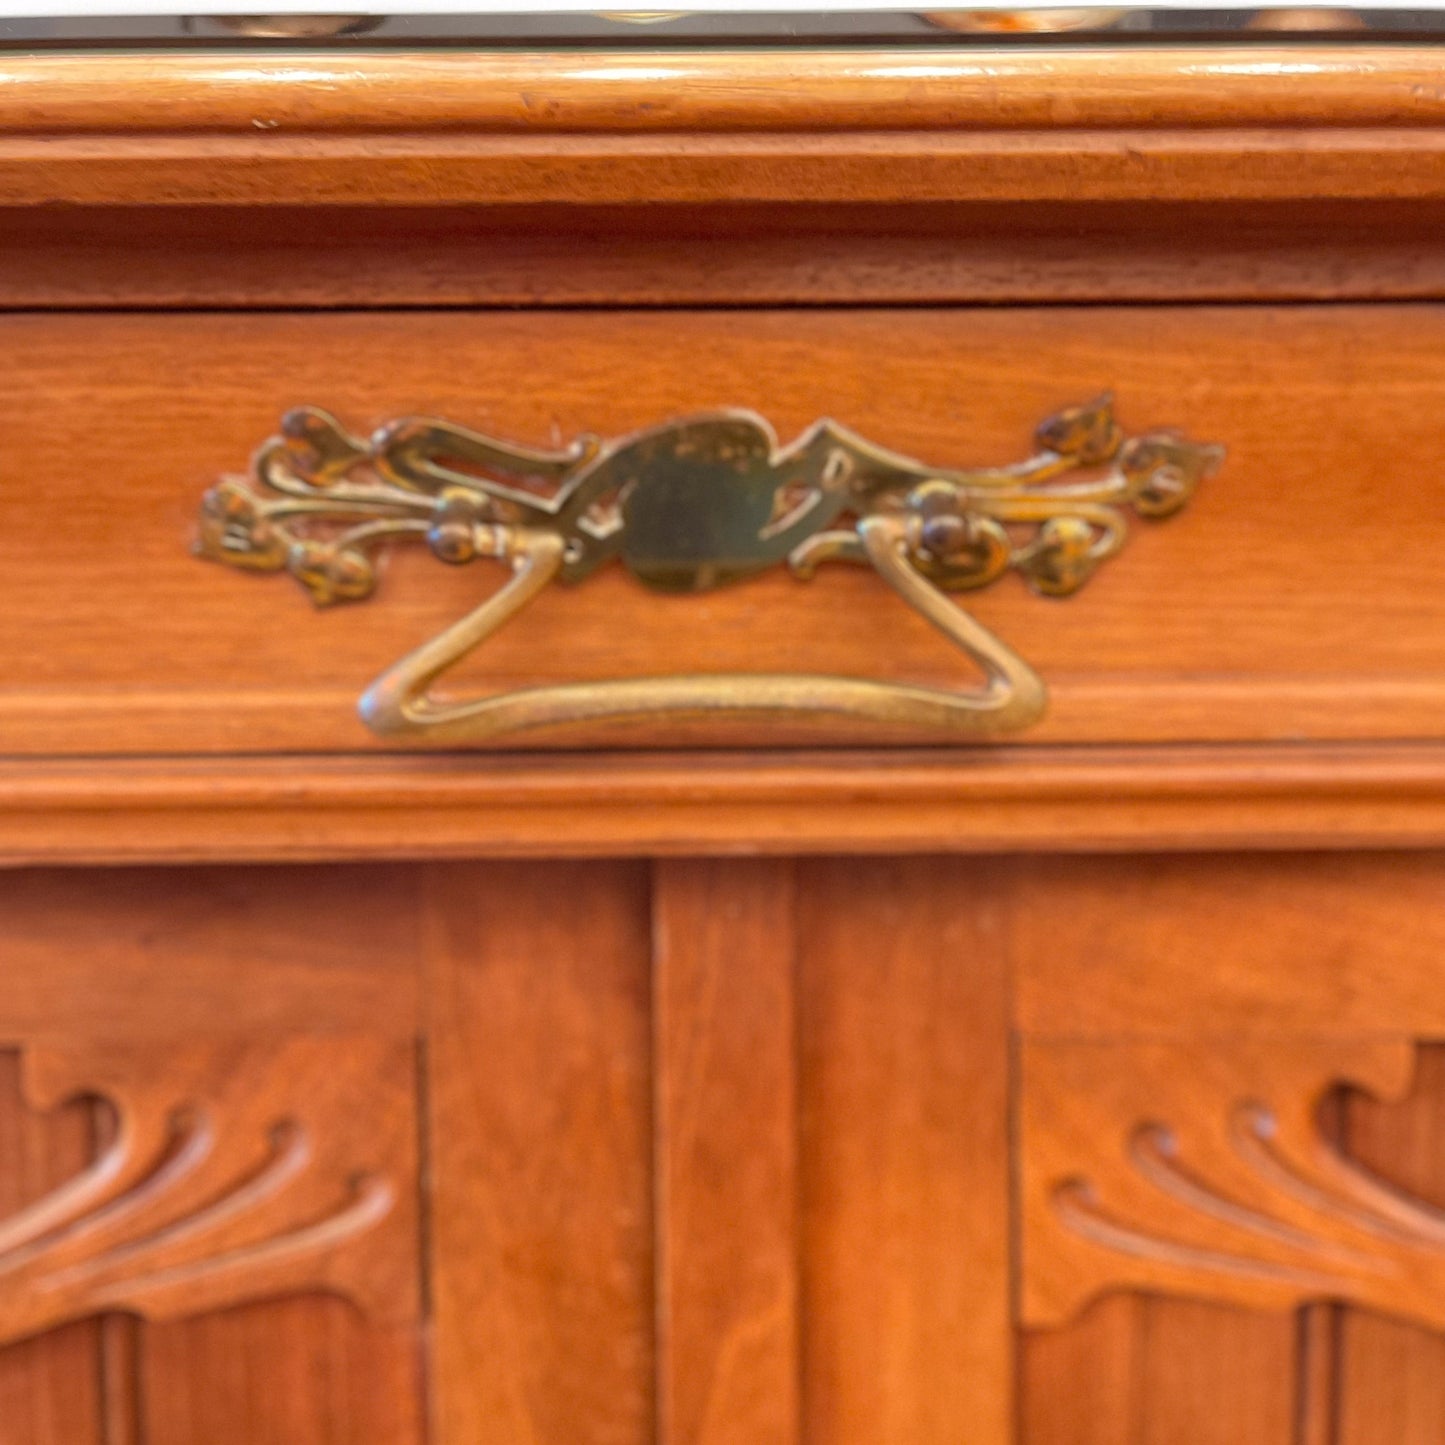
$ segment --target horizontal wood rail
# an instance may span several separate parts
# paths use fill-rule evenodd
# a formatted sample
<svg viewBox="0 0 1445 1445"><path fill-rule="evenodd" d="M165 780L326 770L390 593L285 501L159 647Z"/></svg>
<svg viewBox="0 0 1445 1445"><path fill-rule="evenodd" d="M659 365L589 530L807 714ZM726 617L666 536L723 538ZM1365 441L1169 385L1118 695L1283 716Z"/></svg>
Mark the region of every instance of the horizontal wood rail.
<svg viewBox="0 0 1445 1445"><path fill-rule="evenodd" d="M1281 46L1240 44L1220 46L1052 47L1048 45L816 50L798 49L490 52L473 50L322 52L0 53L0 133L17 134L363 132L665 133L674 131L1075 130L1110 128L1431 126L1445 124L1445 95L1437 46L1409 44Z"/></svg>
<svg viewBox="0 0 1445 1445"><path fill-rule="evenodd" d="M1445 745L1092 747L823 754L493 757L473 755L204 758L0 762L0 861L6 864L478 856L617 856L678 853L1008 852L1445 846Z"/></svg>

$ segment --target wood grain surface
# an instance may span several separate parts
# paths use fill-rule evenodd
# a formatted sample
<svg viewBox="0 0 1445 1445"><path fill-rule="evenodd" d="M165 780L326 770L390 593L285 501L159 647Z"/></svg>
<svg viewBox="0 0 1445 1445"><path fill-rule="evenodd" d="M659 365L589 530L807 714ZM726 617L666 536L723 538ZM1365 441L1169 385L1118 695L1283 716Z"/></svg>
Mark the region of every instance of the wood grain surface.
<svg viewBox="0 0 1445 1445"><path fill-rule="evenodd" d="M1337 1324L1339 1357L1336 1363L1337 1439L1340 1445L1372 1445L1385 1440L1403 1445L1420 1445L1439 1438L1445 1429L1445 1341L1440 1334L1372 1313L1350 1310ZM1445 1178L1441 1166L1445 1126L1445 1052L1438 1043L1420 1050L1414 1089L1405 1101L1390 1106L1356 1093L1347 1099L1342 1129L1351 1152L1416 1196L1438 1207L1445 1203Z"/></svg>
<svg viewBox="0 0 1445 1445"><path fill-rule="evenodd" d="M613 52L602 65L586 50L310 52L301 57L185 52L0 56L0 131L43 134L255 130L259 119L270 130L333 133L400 130L560 132L879 129L1048 128L1070 131L1141 122L1156 126L1445 125L1445 97L1438 89L1438 58L1430 45L1251 45L1004 47L982 43L959 48L679 48L663 53Z"/></svg>
<svg viewBox="0 0 1445 1445"><path fill-rule="evenodd" d="M1012 1439L1013 1373L1010 1224L1008 982L1005 939L995 901L998 877L986 864L915 857L907 860L813 860L798 866L798 926L802 1102L804 1438L812 1445L866 1445L881 1440L1002 1445Z"/></svg>
<svg viewBox="0 0 1445 1445"><path fill-rule="evenodd" d="M0 1348L0 1445L111 1445L106 1416L111 1413L101 1391L101 1337L97 1322L89 1319ZM89 1101L77 1100L45 1119L28 1107L22 1092L19 1054L9 1048L0 1054L0 1218L10 1218L58 1187L88 1163L95 1149L97 1119Z"/></svg>
<svg viewBox="0 0 1445 1445"><path fill-rule="evenodd" d="M351 1181L334 1179L339 1134L350 1136L353 1164L381 1164L402 1192L390 1249L403 1274L369 1259L363 1281L386 1295L386 1309L415 1295L419 1280L412 1052L418 1028L418 880L382 869L231 870L10 873L0 879L8 953L0 987L0 1232L13 1227L17 1206L72 1180L117 1139L116 1099L127 1105L132 1152L167 1131L167 1098L191 1108L211 1132L170 1184L165 1162L117 1208L99 1211L69 1246L98 1258L72 1260L67 1306L80 1314L131 1304L115 1287L127 1256L159 1263L167 1245L178 1264L197 1241L224 1257L225 1240L198 1230L210 1208L232 1244L265 1243L254 1222L280 1223L296 1183L256 1176L248 1213L227 1189L265 1153L268 1128L288 1116L302 1121L301 1213L322 1219ZM419 1328L382 1322L343 1299L314 1292L299 1270L277 1273L264 1247L222 1280L236 1295L266 1298L163 1323L110 1313L0 1348L0 1441L5 1445L196 1445L377 1445L421 1445L423 1399ZM7 1310L35 1301L44 1280L13 1255L6 1259ZM207 1306L200 1278L170 1298L184 1309ZM34 1093L39 1054L45 1055L47 1100ZM18 1094L22 1062L32 1074L27 1097Z"/></svg>
<svg viewBox="0 0 1445 1445"><path fill-rule="evenodd" d="M799 1121L794 878L788 864L761 860L677 860L654 866L654 986L655 1158L659 1228L659 1434L674 1445L802 1445L799 1279Z"/></svg>
<svg viewBox="0 0 1445 1445"><path fill-rule="evenodd" d="M848 305L941 303L1438 299L1445 294L1445 261L1435 243L1445 219L1441 202L1318 200L1283 206L1266 198L1250 202L1112 202L1084 197L1071 200L869 205L852 203L611 205L343 206L324 212L297 207L226 205L13 208L0 214L0 304L14 308L347 308L493 306L555 307Z"/></svg>
<svg viewBox="0 0 1445 1445"><path fill-rule="evenodd" d="M320 1160L345 1139L382 1141L373 1094L413 1088L425 1108L426 1227L410 1225L427 1268L428 1344L377 1314L303 1291L220 1310L204 1291L187 1296L196 1317L165 1324L89 1320L0 1348L0 1441L21 1443L355 1445L418 1440L427 1395L433 1440L646 1442L666 1419L668 1437L858 1445L884 1437L1053 1445L1388 1444L1379 1421L1433 1439L1439 1340L1404 1319L1436 1318L1433 1164L1445 1078L1429 1012L1439 953L1440 854L1347 852L1070 859L945 857L480 863L275 869L17 870L0 879L0 904L15 928L0 996L0 1036L40 1062L30 1090L0 1115L0 1175L34 1192L74 1174L116 1135L105 1106L53 1106L130 1069L152 1100L195 1095L227 1150L249 1121L286 1106L305 1118ZM1394 1234L1364 1229L1356 1203L1303 1200L1223 1146L1231 1110L1255 1099L1277 1110L1284 1158L1316 1168L1315 1146L1399 1202ZM1139 1255L1080 1237L1039 1216L1051 1187L1081 1178L1157 1243ZM1289 1268L1303 1249L1314 1273L1278 1282L1177 1253L1199 1240ZM1169 1192L1136 1167L1139 1131L1167 1126L1178 1141ZM1358 1268L1360 1251L1411 1269L1398 1277ZM405 1171L408 1146L394 1139L382 1151ZM1278 1228L1250 1226L1249 1209L1267 1209ZM292 1047L305 1067L263 1065ZM1329 1092L1353 1079L1375 1098ZM395 1296L379 1259L370 1283Z"/></svg>
<svg viewBox="0 0 1445 1445"><path fill-rule="evenodd" d="M1438 470L1445 375L1445 88L1429 45L1249 45L698 51L364 52L0 55L0 1170L0 1445L1435 1445L1445 1428L1441 1229L1445 1132L1445 636ZM1229 448L1224 469L1167 525L1133 522L1125 551L1065 604L1006 582L966 602L1046 677L1053 706L1034 733L996 745L796 725L560 730L529 751L416 755L381 746L354 715L364 685L495 587L498 573L397 552L369 603L318 614L289 579L244 577L190 556L198 502L301 402L329 407L355 430L426 412L539 447L725 406L761 410L786 442L823 415L940 467L1018 460L1044 416L1110 388L1129 432L1171 425ZM488 689L685 670L816 671L949 686L969 669L870 575L834 568L806 587L778 573L694 599L651 596L617 570L544 596L457 679ZM372 1234L329 1233L337 1198L385 1186L393 1208Z"/></svg>
<svg viewBox="0 0 1445 1445"><path fill-rule="evenodd" d="M101 769L85 759L0 761L0 862L316 861L345 858L638 856L713 853L1105 852L1132 849L1340 849L1445 845L1445 750L1436 744L1344 746L1116 747L808 753L767 750L752 754L363 757L297 758L107 759ZM320 1016L349 1012L352 1003L327 997Z"/></svg>
<svg viewBox="0 0 1445 1445"><path fill-rule="evenodd" d="M442 414L516 440L547 444L589 429L613 435L706 407L756 406L789 438L820 415L834 415L882 443L946 464L1006 461L1026 453L1034 424L1064 404L1113 387L1127 429L1174 425L1230 448L1224 469L1177 519L1134 523L1126 548L1079 595L1061 603L1032 597L1012 578L968 600L975 613L1035 664L1053 690L1050 712L1028 741L1281 740L1442 736L1445 608L1433 583L1439 510L1425 485L1437 446L1430 389L1445 386L1445 318L1435 307L713 313L5 317L4 404L17 485L0 501L0 658L5 666L0 742L8 753L347 750L376 746L352 709L364 683L496 585L485 564L447 569L416 549L395 553L377 598L320 615L288 578L246 576L199 562L188 553L200 493L218 475L239 470L290 404L325 403L356 428L415 411ZM689 670L815 670L950 686L969 676L948 645L865 573L835 567L805 586L779 572L696 598L656 598L614 568L576 589L552 588L463 671L484 687ZM665 725L556 737L555 741L643 744L722 739ZM724 729L731 743L788 743L798 728Z"/></svg>
<svg viewBox="0 0 1445 1445"><path fill-rule="evenodd" d="M1405 853L1291 854L1267 860L1246 854L1133 859L1128 865L1089 859L1024 861L1017 868L1013 936L1019 1023L1030 1035L1083 1039L1273 1036L1431 1036L1445 1028L1445 1014L1430 963L1445 944L1445 858L1437 851ZM1088 987L1078 986L1080 960L1087 960ZM1060 920L1067 920L1068 947L1060 946Z"/></svg>
<svg viewBox="0 0 1445 1445"><path fill-rule="evenodd" d="M654 1439L655 1326L649 898L645 867L623 863L551 868L454 866L434 871L427 888L429 1144L433 1185L432 1222L436 1428L441 1441L489 1440L499 1445L644 1445Z"/></svg>
<svg viewBox="0 0 1445 1445"><path fill-rule="evenodd" d="M304 61L202 54L7 57L0 106L0 206L62 201L90 205L443 205L450 204L865 201L1137 199L1441 197L1442 108L1433 53L1423 45L1242 48L1180 46L866 51L751 50L616 56L600 67L576 52L313 54Z"/></svg>

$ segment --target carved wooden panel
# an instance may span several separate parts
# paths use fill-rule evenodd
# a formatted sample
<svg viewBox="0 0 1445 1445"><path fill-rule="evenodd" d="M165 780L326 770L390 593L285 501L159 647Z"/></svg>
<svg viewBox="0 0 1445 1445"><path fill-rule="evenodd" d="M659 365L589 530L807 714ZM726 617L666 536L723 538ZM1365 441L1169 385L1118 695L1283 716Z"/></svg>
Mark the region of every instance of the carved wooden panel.
<svg viewBox="0 0 1445 1445"><path fill-rule="evenodd" d="M114 1109L115 1124L89 1165L0 1223L0 1342L10 1342L82 1316L118 1309L164 1320L281 1294L322 1291L346 1296L379 1322L405 1325L418 1319L414 1062L410 1047L361 1037L288 1037L259 1042L212 1041L156 1047L96 1044L27 1050L22 1056L24 1094L31 1107L48 1112L77 1097L99 1097Z"/></svg>
<svg viewBox="0 0 1445 1445"><path fill-rule="evenodd" d="M1094 1296L1114 1289L1139 1289L1277 1310L1320 1299L1348 1302L1445 1329L1445 1215L1344 1154L1320 1114L1333 1085L1348 1082L1383 1100L1401 1100L1410 1088L1414 1049L1408 1042L1203 1039L1168 1043L1030 1042L1023 1051L1022 1149L1024 1322L1036 1326L1062 1323Z"/></svg>

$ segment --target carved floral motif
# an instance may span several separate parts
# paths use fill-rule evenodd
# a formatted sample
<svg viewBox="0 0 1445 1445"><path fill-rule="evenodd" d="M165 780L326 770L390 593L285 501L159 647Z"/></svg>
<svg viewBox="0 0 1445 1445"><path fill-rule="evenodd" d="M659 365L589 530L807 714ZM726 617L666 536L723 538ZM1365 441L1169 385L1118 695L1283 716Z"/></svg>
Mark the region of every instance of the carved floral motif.
<svg viewBox="0 0 1445 1445"><path fill-rule="evenodd" d="M410 1061L407 1050L374 1039L303 1039L260 1044L219 1042L160 1048L99 1046L27 1050L22 1057L27 1100L42 1111L78 1097L97 1097L111 1105L113 1125L88 1168L0 1224L0 1343L101 1311L124 1310L159 1319L180 1316L281 1293L320 1290L343 1294L379 1318L403 1323L416 1318L415 1153Z"/></svg>
<svg viewBox="0 0 1445 1445"><path fill-rule="evenodd" d="M1098 1293L1124 1288L1186 1295L1263 1308L1287 1308L1323 1299L1355 1303L1445 1329L1445 1212L1409 1195L1350 1158L1321 1124L1321 1104L1335 1086L1345 1081L1393 1102L1408 1094L1414 1049L1406 1042L1208 1040L1193 1043L1031 1043L1025 1049L1023 1097L1024 1320L1035 1327L1063 1323Z"/></svg>

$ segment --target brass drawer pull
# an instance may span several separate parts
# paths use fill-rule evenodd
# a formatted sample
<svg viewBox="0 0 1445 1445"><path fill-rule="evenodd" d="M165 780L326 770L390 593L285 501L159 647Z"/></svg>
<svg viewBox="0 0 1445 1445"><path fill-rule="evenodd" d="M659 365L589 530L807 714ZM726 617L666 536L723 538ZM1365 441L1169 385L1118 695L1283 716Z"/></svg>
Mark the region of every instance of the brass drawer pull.
<svg viewBox="0 0 1445 1445"><path fill-rule="evenodd" d="M256 458L254 478L224 480L206 494L201 508L200 554L239 567L292 573L319 604L364 599L376 585L373 552L391 539L420 540L450 564L492 557L511 567L511 579L470 613L380 675L361 699L361 715L378 733L441 742L479 741L549 725L658 714L697 715L742 711L840 716L974 736L1016 730L1038 719L1047 701L1044 685L1029 664L944 594L986 586L1012 568L1038 592L1061 597L1078 589L1127 537L1124 506L1153 519L1177 512L1224 454L1165 430L1125 439L1105 397L1049 418L1037 431L1037 453L1022 463L995 469L939 471L877 446L831 421L820 421L784 451L763 418L746 410L702 414L608 442L586 436L558 453L520 448L432 418L401 419L360 440L316 407L293 410ZM574 584L616 557L645 585L663 592L703 592L783 562L801 579L829 560L870 564L895 591L957 645L985 674L982 686L958 691L835 676L746 674L690 675L534 687L500 695L449 700L432 696L433 684L555 580Z"/></svg>

